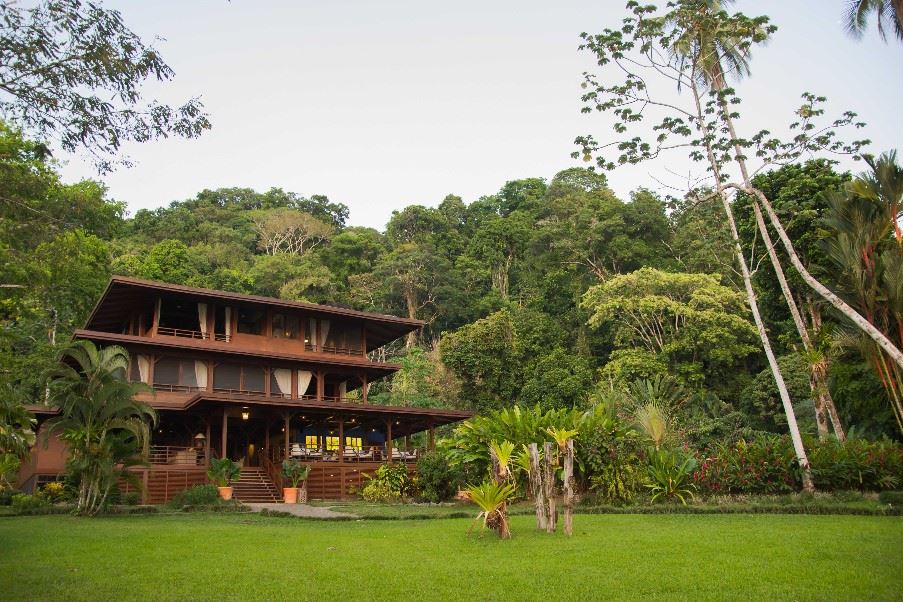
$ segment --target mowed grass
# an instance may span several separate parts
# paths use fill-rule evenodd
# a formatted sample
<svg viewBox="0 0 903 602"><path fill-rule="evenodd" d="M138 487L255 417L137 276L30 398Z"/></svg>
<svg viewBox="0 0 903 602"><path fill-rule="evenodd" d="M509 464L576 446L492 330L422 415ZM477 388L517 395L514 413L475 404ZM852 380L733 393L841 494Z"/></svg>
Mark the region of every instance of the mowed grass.
<svg viewBox="0 0 903 602"><path fill-rule="evenodd" d="M242 514L179 514L80 519L64 516L0 518L0 599L7 600L554 600L643 599L746 600L900 600L903 595L903 519L894 517L754 515L577 515L574 538L535 532L532 517L518 516L512 519L514 538L503 542L491 535L467 537L468 519L442 519L423 521L315 521Z"/></svg>

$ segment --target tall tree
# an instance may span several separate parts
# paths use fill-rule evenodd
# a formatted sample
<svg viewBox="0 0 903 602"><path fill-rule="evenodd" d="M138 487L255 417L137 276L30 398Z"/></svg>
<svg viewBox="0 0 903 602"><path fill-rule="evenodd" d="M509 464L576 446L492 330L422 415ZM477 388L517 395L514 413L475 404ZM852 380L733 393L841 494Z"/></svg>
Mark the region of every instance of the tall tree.
<svg viewBox="0 0 903 602"><path fill-rule="evenodd" d="M177 108L154 101L143 103L142 90L148 81L166 82L175 75L155 48L147 45L125 25L119 13L96 4L79 0L44 0L36 6L26 8L14 2L0 2L0 112L21 127L42 138L56 138L64 150L71 152L81 149L87 152L101 173L110 171L117 162L128 163L127 159L116 159L123 143L140 142L175 135L190 138L196 137L211 126L197 97Z"/></svg>
<svg viewBox="0 0 903 602"><path fill-rule="evenodd" d="M123 347L115 346L99 349L90 341L78 341L65 349L60 355L60 365L50 373L51 403L60 409L60 415L47 422L47 437L57 432L68 448L67 473L78 481L77 512L90 516L97 514L105 505L119 478L128 476L127 469L141 462L150 439L149 424L156 423L156 412L147 404L133 399L136 393L148 388L142 383L132 383L127 380L128 353Z"/></svg>

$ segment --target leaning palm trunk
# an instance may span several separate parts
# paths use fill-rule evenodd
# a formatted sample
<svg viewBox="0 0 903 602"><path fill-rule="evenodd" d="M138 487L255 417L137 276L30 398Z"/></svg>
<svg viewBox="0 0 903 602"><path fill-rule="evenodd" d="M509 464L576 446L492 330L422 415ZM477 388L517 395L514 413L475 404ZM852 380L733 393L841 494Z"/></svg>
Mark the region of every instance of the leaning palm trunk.
<svg viewBox="0 0 903 602"><path fill-rule="evenodd" d="M708 158L715 179L716 193L721 200L727 219L737 261L741 271L741 275L754 321L783 405L796 456L801 469L803 486L806 491L814 491L811 470L799 430L789 393L770 343L767 332L759 311L756 294L752 284L751 275L744 256L738 231L730 203L724 192L724 185L719 164L716 159L710 141L713 137L707 127L701 102L698 85L695 81L690 80L696 107L698 122L705 130L705 144Z"/></svg>
<svg viewBox="0 0 903 602"><path fill-rule="evenodd" d="M761 235L771 263L794 323L803 345L809 367L810 386L815 407L816 421L819 437L823 439L828 435L826 413L831 416L834 433L841 442L846 438L827 385L827 363L821 366L815 364L816 354L809 335L794 297L791 291L757 200L753 198L751 202L758 230ZM739 167L745 188L753 188L744 156L737 137L732 118L724 97L720 97L719 108L733 145L735 160ZM718 92L724 91L725 85L723 77L719 76L712 81L712 89Z"/></svg>

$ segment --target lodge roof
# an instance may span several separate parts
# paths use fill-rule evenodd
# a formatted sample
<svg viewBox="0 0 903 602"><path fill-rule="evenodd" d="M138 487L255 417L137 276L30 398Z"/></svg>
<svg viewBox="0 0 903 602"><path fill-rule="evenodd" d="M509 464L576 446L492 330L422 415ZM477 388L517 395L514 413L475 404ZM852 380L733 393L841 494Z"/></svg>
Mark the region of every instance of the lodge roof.
<svg viewBox="0 0 903 602"><path fill-rule="evenodd" d="M230 301L240 304L252 304L300 310L313 314L363 320L367 323L368 351L382 346L423 326L425 322L420 320L326 305L316 304L262 296L244 294L114 275L110 280L103 294L86 322L85 330L115 332L126 319L133 308L147 299L150 293L168 293L212 300Z"/></svg>

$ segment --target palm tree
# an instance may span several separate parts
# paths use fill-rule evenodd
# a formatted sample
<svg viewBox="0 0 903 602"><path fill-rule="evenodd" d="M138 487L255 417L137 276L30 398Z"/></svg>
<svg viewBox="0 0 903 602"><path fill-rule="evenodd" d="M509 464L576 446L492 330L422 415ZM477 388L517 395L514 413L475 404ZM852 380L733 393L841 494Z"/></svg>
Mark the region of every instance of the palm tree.
<svg viewBox="0 0 903 602"><path fill-rule="evenodd" d="M124 348L114 345L99 350L91 341L79 341L60 351L60 365L49 374L50 402L61 410L61 415L48 422L47 435L58 432L70 451L66 469L79 483L77 513L93 516L104 507L110 492L121 477L127 477L129 467L142 463L150 438L149 423L156 423L157 413L147 404L134 399L135 394L149 388L145 384L127 382L128 353Z"/></svg>
<svg viewBox="0 0 903 602"><path fill-rule="evenodd" d="M498 483L488 480L477 486L471 486L466 490L468 499L478 505L481 511L474 522L482 519L484 528L489 528L495 531L501 539L510 538L510 531L506 509L508 500L514 495L515 487L514 483Z"/></svg>
<svg viewBox="0 0 903 602"><path fill-rule="evenodd" d="M723 8L732 0L686 0L679 3L664 19L665 41L677 62L681 72L689 72L688 83L694 95L697 113L697 123L703 130L703 142L714 175L716 191L721 200L730 228L736 258L741 271L747 298L762 345L781 398L798 462L801 467L804 487L808 490L814 489L808 460L796 420L791 399L760 313L750 271L746 262L731 206L725 193L725 182L721 169L720 154L712 144L716 134L707 125L701 100L702 90L708 89L715 92L721 114L732 140L737 140L724 92L727 87L727 76L734 73L738 78L749 73L748 61L753 43L764 43L774 28L761 19L750 19L742 15L728 15ZM745 184L750 184L740 145L734 143L735 157L740 164ZM780 279L783 275L775 254L769 253ZM764 221L758 211L757 224L764 230ZM785 294L791 304L792 297L786 289Z"/></svg>
<svg viewBox="0 0 903 602"><path fill-rule="evenodd" d="M887 20L891 21L897 39L903 40L903 0L847 0L847 7L844 17L844 24L848 33L856 38L861 38L866 28L869 17L873 12L877 17L878 31L882 39L886 41L887 37Z"/></svg>
<svg viewBox="0 0 903 602"><path fill-rule="evenodd" d="M693 17L686 26L688 19L674 19L672 24L680 28L680 34L672 45L672 51L683 64L692 59L696 79L705 87L716 92L723 92L727 87L727 75L733 75L736 79L749 74L749 60L753 43L765 43L772 30L765 22L736 15L731 18L722 8L734 0L704 0L693 4ZM845 434L827 384L827 361L815 348L794 296L791 291L759 205L760 197L753 197L752 202L755 219L783 294L803 345L808 362L819 436L823 438L828 435L827 424L829 418L836 437L843 442ZM719 100L721 114L733 142L734 158L739 165L745 188L752 188L745 158L734 129L732 113L725 98L721 96ZM775 226L781 234L783 227L777 222ZM791 260L798 259L791 249ZM815 279L806 272L803 278Z"/></svg>
<svg viewBox="0 0 903 602"><path fill-rule="evenodd" d="M827 254L837 266L845 285L840 293L872 324L899 344L903 344L903 237L899 224L903 202L903 168L896 163L896 152L883 153L877 160L869 156L865 158L871 169L848 184L843 192L824 195L830 208L823 219L831 234L824 242ZM903 371L871 339L851 333L845 340L852 340L873 367L889 396L899 428L903 432Z"/></svg>

